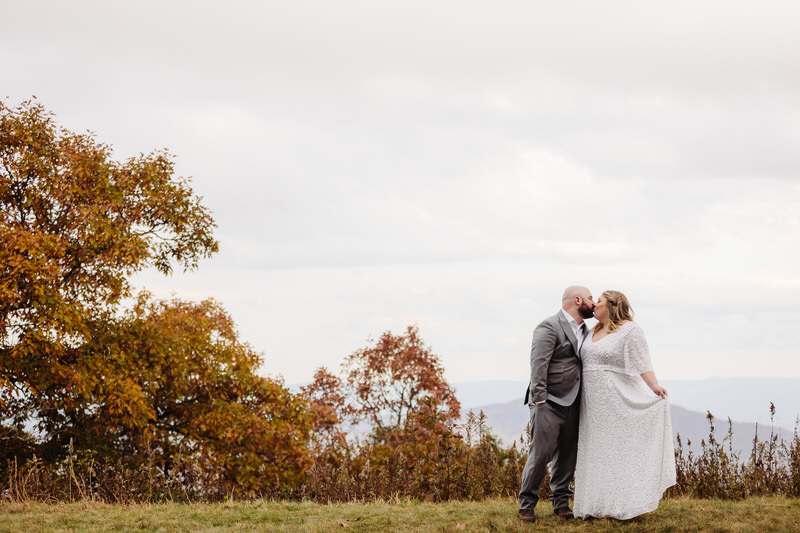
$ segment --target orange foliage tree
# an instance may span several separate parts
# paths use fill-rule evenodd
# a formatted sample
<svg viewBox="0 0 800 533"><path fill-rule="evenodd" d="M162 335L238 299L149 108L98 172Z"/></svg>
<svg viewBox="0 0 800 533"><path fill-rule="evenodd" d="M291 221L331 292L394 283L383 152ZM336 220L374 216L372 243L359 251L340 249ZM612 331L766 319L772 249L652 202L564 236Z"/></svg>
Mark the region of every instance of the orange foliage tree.
<svg viewBox="0 0 800 533"><path fill-rule="evenodd" d="M371 346L354 352L346 358L344 364L346 384L350 393L352 418L356 422L365 420L381 431L402 428L410 415L420 408L422 400L427 398L432 405L444 411L446 420L456 420L459 416L460 406L454 392L444 378L444 370L438 358L424 343L416 326L408 326L404 335L395 335L387 331Z"/></svg>
<svg viewBox="0 0 800 533"><path fill-rule="evenodd" d="M314 425L319 445L314 449L315 461L303 490L307 497L321 501L344 501L401 495L416 498L440 500L514 494L518 491L519 461L515 450L504 451L490 434L483 415L477 420L471 412L464 424L458 425L460 406L453 390L444 378L444 370L438 358L422 340L416 326L409 326L403 334L396 335L388 331L367 347L351 353L343 363L341 379L324 368L318 370L312 383L302 389L304 394L314 407L316 417ZM345 440L346 433L358 424L354 432L362 432L367 425L372 430L363 441Z"/></svg>
<svg viewBox="0 0 800 533"><path fill-rule="evenodd" d="M307 403L284 387L281 382L256 375L262 358L247 345L239 341L231 318L213 299L195 303L178 300L152 301L142 293L136 306L122 317L93 324L88 342L75 350L74 366L85 370L77 381L79 388L52 399L64 407L62 418L49 417L48 433L72 440L80 447L99 451L104 457L120 457L135 465L154 460L170 476L176 456L206 474L205 485L225 494L234 492L255 493L296 486L310 463L307 446L312 419Z"/></svg>
<svg viewBox="0 0 800 533"><path fill-rule="evenodd" d="M370 346L356 351L349 355L342 364L343 378L338 378L322 367L316 372L314 382L302 390L317 408L317 431L331 433L338 427L339 432L346 421L352 424L367 423L373 430L373 436L380 440L384 440L394 433L402 431L411 415L420 410L423 405L429 410L439 411L444 422L454 422L459 418L460 406L454 392L444 377L444 370L438 358L423 341L416 326L408 326L404 334L396 335L388 331Z"/></svg>
<svg viewBox="0 0 800 533"><path fill-rule="evenodd" d="M151 265L169 273L173 259L187 268L196 267L198 260L215 252L218 246L212 235L213 219L185 180L173 178L173 163L168 154L160 153L137 157L121 164L111 159L110 147L97 143L92 136L75 134L57 127L51 114L36 102L27 102L13 109L0 102L0 350L2 369L0 373L1 410L13 420L5 422L5 434L17 433L33 415L40 420L59 412L62 406L45 401L48 389L70 390L76 370L71 363L69 353L80 344L92 317L108 312L130 293L128 276Z"/></svg>
<svg viewBox="0 0 800 533"><path fill-rule="evenodd" d="M347 432L343 427L350 411L342 380L324 367L320 367L315 372L313 382L308 385L301 387L301 394L309 402L312 409L314 430L311 435L311 447L313 452L319 456L325 455L327 459L337 462L349 451L347 441Z"/></svg>
<svg viewBox="0 0 800 533"><path fill-rule="evenodd" d="M57 126L51 113L35 101L12 108L0 103L0 461L34 454L54 461L64 456L71 439L76 446L96 448L111 456L136 458L148 450L166 459L175 452L192 454L205 467L219 467L220 476L255 490L259 475L274 482L291 482L305 469L304 448L308 431L304 403L294 398L280 383L256 376L259 357L237 339L231 321L216 303L151 302L144 295L132 311L124 312L122 302L133 293L128 278L137 271L153 267L168 275L176 264L190 270L218 250L212 216L185 179L174 176L173 160L168 152L157 152L118 162L112 158L111 149L88 134L75 134Z"/></svg>

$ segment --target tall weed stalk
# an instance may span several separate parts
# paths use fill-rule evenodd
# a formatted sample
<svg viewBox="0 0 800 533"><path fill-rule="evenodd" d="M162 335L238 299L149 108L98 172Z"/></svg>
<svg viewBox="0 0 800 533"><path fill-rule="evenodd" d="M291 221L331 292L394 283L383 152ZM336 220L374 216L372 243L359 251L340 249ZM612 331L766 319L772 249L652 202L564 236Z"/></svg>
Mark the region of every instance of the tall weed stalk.
<svg viewBox="0 0 800 533"><path fill-rule="evenodd" d="M757 426L749 456L744 458L733 450L732 441L733 436L732 423L728 418L728 433L719 441L717 437L713 415L708 411L707 418L710 428L708 437L700 442L700 454L695 454L691 448L691 441L687 441L685 446L679 434L677 438L676 459L678 479L677 485L670 490L670 494L702 498L737 500L751 496L782 495L800 497L800 420L796 421L792 440L785 441L774 430L775 405L770 403L771 431L769 439L763 441L759 439Z"/></svg>
<svg viewBox="0 0 800 533"><path fill-rule="evenodd" d="M423 501L478 500L490 497L516 497L530 444L529 432L523 433L519 442L505 448L492 433L484 413L469 413L462 425L454 425L429 405L409 418L404 427L376 432L363 443L354 442L318 449L313 464L301 484L294 486L276 485L271 491L255 493L233 485L218 473L205 471L191 456L172 456L169 462L158 462L156 452L148 450L147 455L129 466L121 461L110 463L91 450L77 450L70 446L68 456L59 461L46 462L36 456L10 461L0 473L0 499L17 502L54 502L89 500L113 503L176 501L215 501L259 498L308 499L320 502L391 501L401 498ZM676 447L677 485L668 491L668 496L737 500L752 496L777 495L800 497L800 418L796 421L792 439L785 440L773 430L768 439L762 441L754 434L749 455L741 456L732 446L733 426L729 419L727 432L719 437L714 416L708 412L709 433L696 448L678 434ZM550 494L547 478L541 486L540 497L545 498ZM771 404L771 417L774 425L775 406Z"/></svg>

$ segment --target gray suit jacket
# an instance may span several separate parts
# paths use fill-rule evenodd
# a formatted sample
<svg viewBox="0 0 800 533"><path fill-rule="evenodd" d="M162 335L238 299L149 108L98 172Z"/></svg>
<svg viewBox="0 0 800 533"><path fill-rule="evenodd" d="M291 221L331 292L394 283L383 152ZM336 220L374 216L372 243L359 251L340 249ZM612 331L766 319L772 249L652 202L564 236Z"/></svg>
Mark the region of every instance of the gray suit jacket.
<svg viewBox="0 0 800 533"><path fill-rule="evenodd" d="M560 310L557 314L542 321L534 330L530 357L531 371L531 379L525 397L525 404L550 400L559 405L568 406L574 402L580 391L581 381L581 362L578 351L578 341L569 323Z"/></svg>

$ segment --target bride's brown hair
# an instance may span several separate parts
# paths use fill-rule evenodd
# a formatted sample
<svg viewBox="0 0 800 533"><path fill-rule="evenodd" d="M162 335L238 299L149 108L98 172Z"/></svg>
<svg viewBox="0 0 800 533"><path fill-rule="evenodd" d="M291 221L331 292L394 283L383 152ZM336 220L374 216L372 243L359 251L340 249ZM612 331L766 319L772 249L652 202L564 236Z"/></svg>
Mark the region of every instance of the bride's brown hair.
<svg viewBox="0 0 800 533"><path fill-rule="evenodd" d="M607 290L600 295L606 299L606 308L608 316L608 332L610 333L616 330L625 322L633 320L633 311L626 296L622 292L611 290ZM596 333L602 329L602 325L598 322L594 329Z"/></svg>

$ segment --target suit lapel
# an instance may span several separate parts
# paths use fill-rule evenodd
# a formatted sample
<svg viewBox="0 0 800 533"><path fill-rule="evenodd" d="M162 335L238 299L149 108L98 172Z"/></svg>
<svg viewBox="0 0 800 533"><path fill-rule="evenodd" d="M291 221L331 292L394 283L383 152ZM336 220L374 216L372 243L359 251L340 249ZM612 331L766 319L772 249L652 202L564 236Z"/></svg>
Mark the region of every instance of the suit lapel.
<svg viewBox="0 0 800 533"><path fill-rule="evenodd" d="M575 354L580 358L579 351L579 347L577 338L574 333L571 326L567 320L560 311L558 314L558 321L562 329L573 347Z"/></svg>

